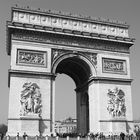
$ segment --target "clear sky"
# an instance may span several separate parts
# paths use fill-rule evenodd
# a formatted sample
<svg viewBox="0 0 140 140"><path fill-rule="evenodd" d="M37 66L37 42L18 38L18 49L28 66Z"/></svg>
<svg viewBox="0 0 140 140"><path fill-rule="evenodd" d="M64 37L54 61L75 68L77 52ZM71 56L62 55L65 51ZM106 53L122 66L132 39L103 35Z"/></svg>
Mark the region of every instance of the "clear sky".
<svg viewBox="0 0 140 140"><path fill-rule="evenodd" d="M136 38L135 45L131 49L131 53L130 57L131 59L131 76L134 80L132 84L132 92L134 119L140 119L140 91L139 93L140 87L140 73L139 75L140 69L140 13L140 0L0 0L0 123L7 123L8 111L8 98L9 94L8 83L8 70L10 67L10 57L6 53L6 20L10 20L11 12L11 7L16 4L23 6L27 6L44 9L51 9L63 11L92 16L95 17L100 17L119 20L121 21L125 21L131 26L129 31L130 37ZM56 98L57 102L56 103L56 109L60 111L55 113L58 120L59 119L70 116L75 117L75 93L74 91L75 85L71 78L64 76L58 75L56 82L56 91L57 89ZM64 99L68 100L65 102L64 101ZM62 101L63 98L63 103Z"/></svg>

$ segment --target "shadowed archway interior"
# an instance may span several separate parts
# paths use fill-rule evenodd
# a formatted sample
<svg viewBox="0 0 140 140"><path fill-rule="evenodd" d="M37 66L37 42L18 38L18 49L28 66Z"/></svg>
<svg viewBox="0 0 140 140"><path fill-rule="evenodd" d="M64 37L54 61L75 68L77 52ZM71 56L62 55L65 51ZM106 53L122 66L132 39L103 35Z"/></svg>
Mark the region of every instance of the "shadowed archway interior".
<svg viewBox="0 0 140 140"><path fill-rule="evenodd" d="M67 58L61 61L58 65L56 69L56 73L61 73L59 74L63 73L71 77L74 81L77 87L81 86L87 82L90 76L91 72L90 73L90 68L87 63L82 60L83 59L78 58L78 56L73 56L75 57Z"/></svg>
<svg viewBox="0 0 140 140"><path fill-rule="evenodd" d="M59 62L56 69L56 75L57 73L61 74L65 74L69 76L74 80L76 87L76 105L77 123L77 132L80 133L84 134L88 133L89 129L89 104L88 99L89 101L88 94L88 85L87 83L91 74L91 71L89 65L83 60L77 56L73 56L73 57L66 58Z"/></svg>

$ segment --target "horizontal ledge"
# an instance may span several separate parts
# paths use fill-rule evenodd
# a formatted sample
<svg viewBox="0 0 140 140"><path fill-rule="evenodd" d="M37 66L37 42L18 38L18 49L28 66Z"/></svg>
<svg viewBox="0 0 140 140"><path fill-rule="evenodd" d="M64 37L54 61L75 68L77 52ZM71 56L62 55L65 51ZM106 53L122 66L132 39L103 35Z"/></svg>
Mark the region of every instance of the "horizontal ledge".
<svg viewBox="0 0 140 140"><path fill-rule="evenodd" d="M40 72L30 71L17 70L13 70L9 69L8 72L8 87L10 87L10 76L17 77L27 77L32 78L45 79L50 78L55 79L56 75L51 73Z"/></svg>
<svg viewBox="0 0 140 140"><path fill-rule="evenodd" d="M18 70L13 70L9 69L8 71L10 75L12 74L19 75L23 74L26 75L35 76L48 77L54 77L55 79L56 75L51 73L45 72L40 72L32 71Z"/></svg>
<svg viewBox="0 0 140 140"><path fill-rule="evenodd" d="M133 122L131 123L135 122L132 120L120 119L112 119L110 120L99 120L99 122L127 122L125 123L129 122Z"/></svg>
<svg viewBox="0 0 140 140"><path fill-rule="evenodd" d="M8 28L17 29L29 30L43 32L55 33L68 35L73 35L81 37L96 39L100 39L108 41L113 41L118 42L132 44L133 46L135 39L133 38L123 37L119 36L115 36L107 34L100 34L92 32L87 32L75 30L70 30L69 28L67 33L67 29L57 28L44 26L38 25L28 24L24 23L16 22L7 21L7 26Z"/></svg>
<svg viewBox="0 0 140 140"><path fill-rule="evenodd" d="M36 118L24 118L26 119L20 118L8 118L8 120L37 120ZM39 118L38 120L41 121L52 121L49 119L45 119Z"/></svg>
<svg viewBox="0 0 140 140"><path fill-rule="evenodd" d="M104 77L90 77L89 80L82 85L81 85L75 89L76 92L83 89L85 87L89 84L95 81L102 82L119 82L123 83L132 84L130 83L134 80L132 79L128 79L118 78Z"/></svg>
<svg viewBox="0 0 140 140"><path fill-rule="evenodd" d="M130 83L134 80L132 79L119 78L105 77L91 77L89 80L89 82L94 81L107 81L120 82L125 82Z"/></svg>

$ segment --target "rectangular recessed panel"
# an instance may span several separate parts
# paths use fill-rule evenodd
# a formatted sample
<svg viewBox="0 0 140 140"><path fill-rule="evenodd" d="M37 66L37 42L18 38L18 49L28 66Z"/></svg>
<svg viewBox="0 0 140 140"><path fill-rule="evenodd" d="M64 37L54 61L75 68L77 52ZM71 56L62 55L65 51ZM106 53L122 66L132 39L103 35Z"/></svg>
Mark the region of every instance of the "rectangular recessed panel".
<svg viewBox="0 0 140 140"><path fill-rule="evenodd" d="M106 58L102 58L102 64L103 72L107 73L122 74L127 74L126 69L126 61L124 60L116 59Z"/></svg>
<svg viewBox="0 0 140 140"><path fill-rule="evenodd" d="M47 59L47 52L41 51L28 50L18 49L17 52L17 64L22 65L32 66L43 67L47 67L47 61L46 63Z"/></svg>

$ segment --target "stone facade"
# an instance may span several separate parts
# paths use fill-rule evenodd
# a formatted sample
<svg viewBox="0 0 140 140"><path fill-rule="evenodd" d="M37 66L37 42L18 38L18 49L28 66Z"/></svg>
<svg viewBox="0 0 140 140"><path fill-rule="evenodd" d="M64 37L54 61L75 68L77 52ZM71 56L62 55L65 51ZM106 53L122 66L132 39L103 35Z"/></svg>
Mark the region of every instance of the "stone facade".
<svg viewBox="0 0 140 140"><path fill-rule="evenodd" d="M61 13L45 12L14 7L12 9L12 20L7 23L7 51L8 55L11 55L11 63L9 73L9 85L10 89L9 100L8 130L7 134L12 135L16 135L18 131L21 136L25 132L30 136L41 135L45 136L48 135L55 134L54 128L55 120L55 78L59 72L66 74L72 78L76 85L77 115L77 132L83 134L91 132L104 132L104 134L126 132L132 132L133 128L133 117L132 108L131 87L130 66L129 54L130 56L130 47L134 44L134 39L129 37L127 24L102 20L71 16L67 16Z"/></svg>

